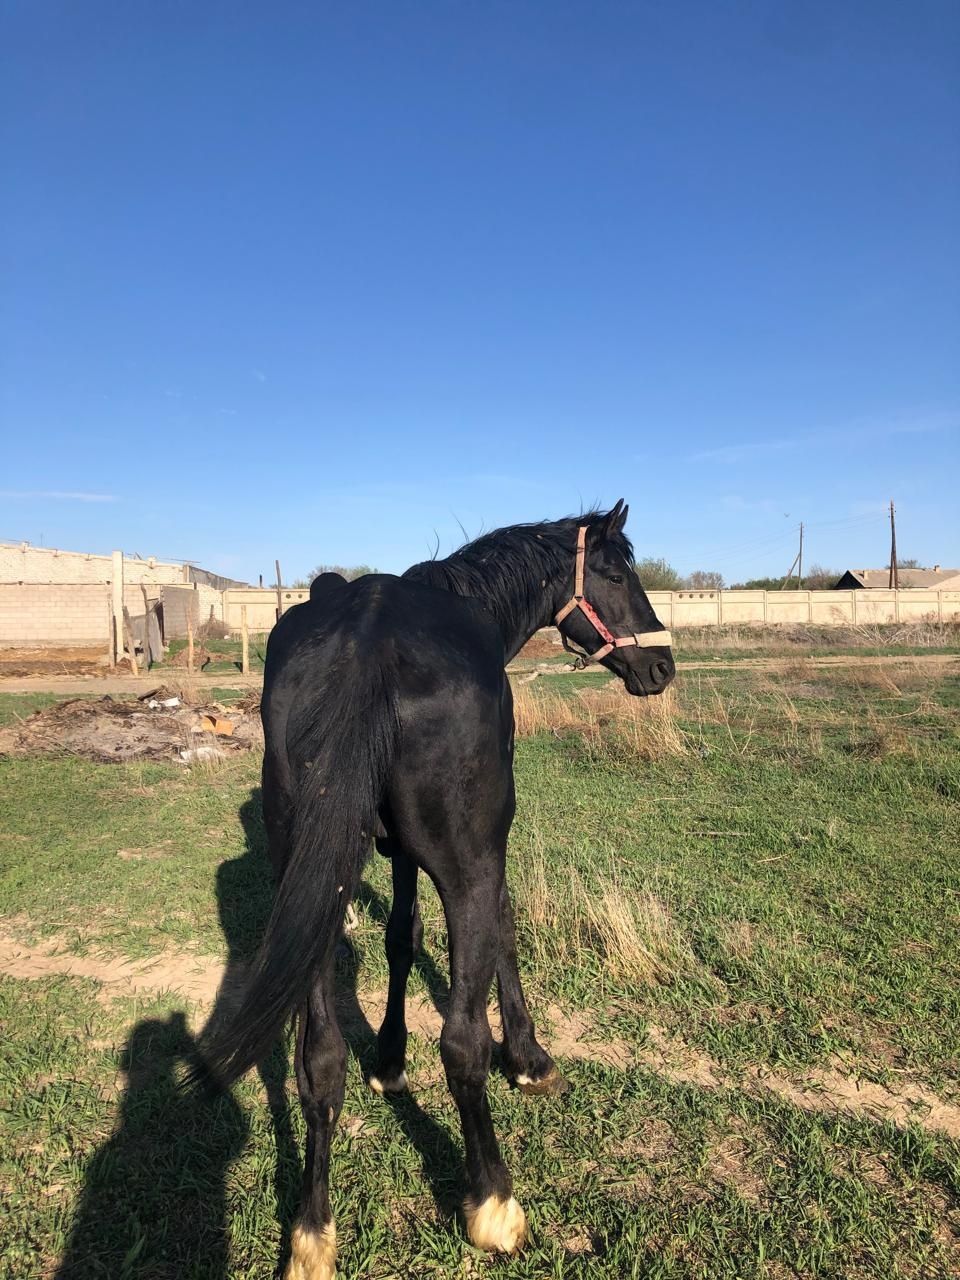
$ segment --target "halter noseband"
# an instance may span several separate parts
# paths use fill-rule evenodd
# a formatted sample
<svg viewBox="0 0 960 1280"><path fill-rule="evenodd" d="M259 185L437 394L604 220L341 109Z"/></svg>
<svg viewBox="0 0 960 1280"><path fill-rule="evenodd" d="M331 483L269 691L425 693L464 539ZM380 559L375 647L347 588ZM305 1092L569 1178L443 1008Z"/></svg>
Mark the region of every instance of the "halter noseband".
<svg viewBox="0 0 960 1280"><path fill-rule="evenodd" d="M557 626L578 607L605 642L596 652L577 654L583 661L599 661L615 649L629 646L650 647L672 646L671 632L665 629L636 633L616 638L602 621L584 594L584 584L587 526L579 526L578 533L575 566L574 594L555 616ZM579 652L571 649L567 639L561 632L564 647L573 652Z"/></svg>

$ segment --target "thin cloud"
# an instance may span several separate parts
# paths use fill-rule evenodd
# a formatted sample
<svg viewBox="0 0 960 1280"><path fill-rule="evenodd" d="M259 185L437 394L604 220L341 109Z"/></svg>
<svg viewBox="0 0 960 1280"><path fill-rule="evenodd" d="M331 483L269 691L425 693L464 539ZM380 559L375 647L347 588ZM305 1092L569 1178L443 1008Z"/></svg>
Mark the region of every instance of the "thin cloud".
<svg viewBox="0 0 960 1280"><path fill-rule="evenodd" d="M722 496L721 502L723 509L730 512L758 511L767 514L778 512L785 515L782 511L782 504L772 499L747 499L737 494L731 494Z"/></svg>
<svg viewBox="0 0 960 1280"><path fill-rule="evenodd" d="M697 452L689 456L691 461L736 462L748 457L784 451L795 448L802 442L798 439L779 439L729 445L714 449Z"/></svg>
<svg viewBox="0 0 960 1280"><path fill-rule="evenodd" d="M39 500L72 501L86 503L112 503L120 500L116 495L74 491L34 491L0 490L0 497L18 500Z"/></svg>
<svg viewBox="0 0 960 1280"><path fill-rule="evenodd" d="M830 430L822 430L806 433L796 437L736 443L696 452L688 456L688 462L737 463L753 457L759 457L828 442L834 449L843 445L867 444L895 436L955 431L957 424L957 415L954 411L923 416L922 415L890 421L872 423L863 420Z"/></svg>
<svg viewBox="0 0 960 1280"><path fill-rule="evenodd" d="M251 370L251 372L253 377L261 383L266 383L267 377L265 373L259 369L255 368Z"/></svg>

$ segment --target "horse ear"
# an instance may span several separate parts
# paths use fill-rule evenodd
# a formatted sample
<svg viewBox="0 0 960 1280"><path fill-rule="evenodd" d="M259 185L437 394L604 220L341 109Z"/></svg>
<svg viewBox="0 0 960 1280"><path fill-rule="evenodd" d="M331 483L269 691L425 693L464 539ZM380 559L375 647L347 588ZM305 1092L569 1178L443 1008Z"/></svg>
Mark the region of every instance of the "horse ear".
<svg viewBox="0 0 960 1280"><path fill-rule="evenodd" d="M621 497L605 518L603 528L605 537L610 537L621 532L625 525L629 509Z"/></svg>

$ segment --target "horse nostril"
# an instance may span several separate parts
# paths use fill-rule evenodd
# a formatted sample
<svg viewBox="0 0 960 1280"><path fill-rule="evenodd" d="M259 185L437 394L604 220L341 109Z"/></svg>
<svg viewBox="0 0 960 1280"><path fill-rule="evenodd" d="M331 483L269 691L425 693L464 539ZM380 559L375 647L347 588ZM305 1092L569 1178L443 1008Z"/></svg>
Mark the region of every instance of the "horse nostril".
<svg viewBox="0 0 960 1280"><path fill-rule="evenodd" d="M658 685L664 684L669 679L671 672L670 664L664 660L659 660L652 665L651 672L651 676L654 682Z"/></svg>

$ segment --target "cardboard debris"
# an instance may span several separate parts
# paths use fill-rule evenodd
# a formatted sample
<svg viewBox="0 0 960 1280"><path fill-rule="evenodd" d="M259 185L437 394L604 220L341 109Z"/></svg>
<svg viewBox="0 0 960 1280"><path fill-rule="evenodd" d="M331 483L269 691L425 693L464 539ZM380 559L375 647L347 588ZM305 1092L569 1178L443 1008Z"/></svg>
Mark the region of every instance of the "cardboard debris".
<svg viewBox="0 0 960 1280"><path fill-rule="evenodd" d="M210 713L203 713L201 720L201 726L204 731L211 732L220 736L232 736L234 731L234 725L232 721Z"/></svg>

